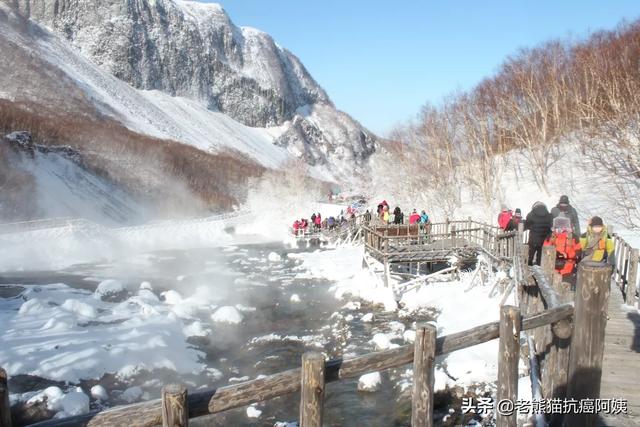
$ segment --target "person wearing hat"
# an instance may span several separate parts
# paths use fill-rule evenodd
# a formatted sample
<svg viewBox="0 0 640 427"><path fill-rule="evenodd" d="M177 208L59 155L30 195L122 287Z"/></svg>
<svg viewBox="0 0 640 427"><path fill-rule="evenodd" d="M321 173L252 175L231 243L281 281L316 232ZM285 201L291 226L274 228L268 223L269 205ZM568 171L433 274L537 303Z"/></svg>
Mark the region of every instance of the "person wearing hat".
<svg viewBox="0 0 640 427"><path fill-rule="evenodd" d="M556 255L555 270L560 273L563 277L572 275L574 271L577 260L580 259L581 251L581 246L576 236L573 236L570 220L563 216L558 216L553 221L552 235L544 242L544 246L554 246L556 249Z"/></svg>
<svg viewBox="0 0 640 427"><path fill-rule="evenodd" d="M509 221L505 229L505 231L509 232L510 231L517 231L518 227L518 226L522 221L522 216L520 208L516 208L514 214L510 220Z"/></svg>
<svg viewBox="0 0 640 427"><path fill-rule="evenodd" d="M606 228L601 217L595 215L589 222L586 233L583 234L580 239L580 243L583 253L583 260L586 260L598 262L607 262L613 265L614 259L613 261L614 242L609 236Z"/></svg>
<svg viewBox="0 0 640 427"><path fill-rule="evenodd" d="M528 246L529 244L528 263L530 265L541 265L542 247L546 239L551 235L551 231L553 219L545 204L539 201L533 205L531 210L526 217L524 224L525 224L524 228L529 231Z"/></svg>
<svg viewBox="0 0 640 427"><path fill-rule="evenodd" d="M580 229L579 218L576 209L570 204L568 195L562 195L559 200L558 204L552 208L551 213L554 219L560 215L563 215L568 218L569 218L574 236L576 237L581 236Z"/></svg>

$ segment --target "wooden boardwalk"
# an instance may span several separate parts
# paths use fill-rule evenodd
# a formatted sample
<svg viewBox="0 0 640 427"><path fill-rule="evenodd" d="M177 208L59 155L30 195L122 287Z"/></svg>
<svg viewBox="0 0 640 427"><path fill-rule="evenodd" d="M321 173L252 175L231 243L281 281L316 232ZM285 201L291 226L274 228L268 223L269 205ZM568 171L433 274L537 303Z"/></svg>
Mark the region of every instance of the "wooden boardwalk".
<svg viewBox="0 0 640 427"><path fill-rule="evenodd" d="M608 306L608 319L605 331L605 342L601 388L601 398L605 399L618 398L626 399L628 403L628 414L612 415L601 416L601 425L619 427L640 426L640 314L637 309L624 305L622 291L612 282Z"/></svg>

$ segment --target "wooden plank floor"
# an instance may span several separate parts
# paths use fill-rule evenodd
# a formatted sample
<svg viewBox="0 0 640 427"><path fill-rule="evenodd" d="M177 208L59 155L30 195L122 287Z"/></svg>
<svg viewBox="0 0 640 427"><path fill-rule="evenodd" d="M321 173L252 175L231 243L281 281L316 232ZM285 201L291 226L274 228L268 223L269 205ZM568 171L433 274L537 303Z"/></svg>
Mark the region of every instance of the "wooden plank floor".
<svg viewBox="0 0 640 427"><path fill-rule="evenodd" d="M617 427L640 426L640 314L636 308L623 307L623 295L616 285L612 284L608 308L608 319L605 331L605 343L601 389L601 398L605 399L614 398L622 398L628 401L628 415L601 415L601 426L613 426Z"/></svg>

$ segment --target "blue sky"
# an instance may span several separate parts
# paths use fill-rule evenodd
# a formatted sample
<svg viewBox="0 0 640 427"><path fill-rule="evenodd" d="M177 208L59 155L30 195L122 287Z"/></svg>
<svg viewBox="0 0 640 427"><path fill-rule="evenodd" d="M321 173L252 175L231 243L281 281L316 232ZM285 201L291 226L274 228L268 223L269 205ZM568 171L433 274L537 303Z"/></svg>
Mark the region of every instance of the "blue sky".
<svg viewBox="0 0 640 427"><path fill-rule="evenodd" d="M565 1L561 0L465 1L433 1L323 0L319 1L273 0L231 0L215 2L223 5L236 25L254 27L270 33L278 43L298 56L316 80L323 86L338 108L347 112L371 130L383 135L396 123L414 117L426 102L438 103L445 95L459 89L468 89L497 70L502 61L521 47L527 47L552 38L582 38L591 31L614 28L622 19L633 20L640 17L640 1L599 0Z"/></svg>

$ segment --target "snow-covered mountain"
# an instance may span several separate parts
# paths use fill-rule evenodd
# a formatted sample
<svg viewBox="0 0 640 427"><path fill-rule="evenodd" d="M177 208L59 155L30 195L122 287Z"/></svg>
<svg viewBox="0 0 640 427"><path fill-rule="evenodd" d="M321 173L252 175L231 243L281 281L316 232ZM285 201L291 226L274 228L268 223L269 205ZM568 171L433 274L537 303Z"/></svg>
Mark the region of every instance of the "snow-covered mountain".
<svg viewBox="0 0 640 427"><path fill-rule="evenodd" d="M327 95L293 54L280 46L267 34L252 28L235 26L221 5L177 0L4 0L22 15L40 23L58 35L41 34L40 45L45 41L55 47L45 52L85 88L91 89L95 103L112 108L129 128L158 137L173 139L207 149L226 146L246 153L265 166L273 167L291 157L302 158L326 176L346 176L361 169L375 149L376 138L350 117L336 109ZM103 74L114 76L138 91L125 90Z"/></svg>

